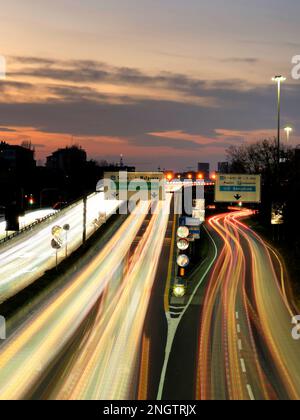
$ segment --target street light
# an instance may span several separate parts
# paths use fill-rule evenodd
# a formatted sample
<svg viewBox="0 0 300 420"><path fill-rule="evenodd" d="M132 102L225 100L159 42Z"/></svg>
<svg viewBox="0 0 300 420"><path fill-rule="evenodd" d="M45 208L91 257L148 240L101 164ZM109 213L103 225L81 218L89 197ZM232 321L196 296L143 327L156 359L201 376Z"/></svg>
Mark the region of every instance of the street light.
<svg viewBox="0 0 300 420"><path fill-rule="evenodd" d="M278 124L277 143L277 156L278 168L280 164L280 141L281 121L280 122L281 115L281 83L287 80L286 79L286 78L280 75L278 75L274 77L271 80L277 83L278 93Z"/></svg>
<svg viewBox="0 0 300 420"><path fill-rule="evenodd" d="M290 138L292 131L293 133L293 128L289 126L288 126L283 130L285 130L287 137L287 143L289 143Z"/></svg>

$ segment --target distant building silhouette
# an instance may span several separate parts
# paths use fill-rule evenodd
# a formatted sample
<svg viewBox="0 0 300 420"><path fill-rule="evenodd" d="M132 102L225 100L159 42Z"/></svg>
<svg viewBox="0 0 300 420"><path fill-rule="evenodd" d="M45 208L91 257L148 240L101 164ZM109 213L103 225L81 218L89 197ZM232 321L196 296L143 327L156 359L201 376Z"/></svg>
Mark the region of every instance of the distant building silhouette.
<svg viewBox="0 0 300 420"><path fill-rule="evenodd" d="M22 146L14 145L10 145L4 142L0 142L0 171L2 172L7 171L16 174L21 174L30 171L34 170L36 166L36 162L34 158L35 151L34 150L30 143L26 143L26 147Z"/></svg>
<svg viewBox="0 0 300 420"><path fill-rule="evenodd" d="M81 147L77 146L73 146L71 147L67 147L63 149L59 149L51 154L53 155L47 157L46 168L56 171L60 171L66 175L72 175L76 173L81 169L84 168L87 162L87 155L85 151Z"/></svg>
<svg viewBox="0 0 300 420"><path fill-rule="evenodd" d="M33 182L31 182L35 179L36 163L34 156L35 154L34 149L30 142L23 143L23 145L11 145L4 142L0 142L0 187L1 191L0 202L0 206L9 206L14 204L15 208L15 211L21 211L20 209L24 207L24 197L27 192L32 193L29 189Z"/></svg>
<svg viewBox="0 0 300 420"><path fill-rule="evenodd" d="M199 164L198 162L198 172L202 174L203 174L204 179L209 180L210 178L210 164L208 163L204 163L200 162Z"/></svg>

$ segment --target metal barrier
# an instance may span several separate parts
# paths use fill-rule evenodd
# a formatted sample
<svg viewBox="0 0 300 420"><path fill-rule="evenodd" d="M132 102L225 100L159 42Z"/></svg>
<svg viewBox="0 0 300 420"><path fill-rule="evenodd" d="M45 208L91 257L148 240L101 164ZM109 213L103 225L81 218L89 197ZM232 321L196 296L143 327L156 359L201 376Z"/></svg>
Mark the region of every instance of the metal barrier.
<svg viewBox="0 0 300 420"><path fill-rule="evenodd" d="M12 239L20 235L25 232L27 232L31 230L36 226L45 221L61 213L59 212L61 211L54 213L37 220L29 225L28 225L20 230L11 234L0 240L0 245L7 242Z"/></svg>
<svg viewBox="0 0 300 420"><path fill-rule="evenodd" d="M24 233L28 232L32 230L38 225L42 223L51 219L55 219L61 215L65 210L69 210L76 206L80 204L81 201L83 201L83 198L80 199L75 201L74 202L67 205L61 209L57 211L57 212L44 217L23 228L19 231L13 233L0 240L0 245L4 244L10 240L15 238L19 236ZM93 194L88 195L88 198L92 197L95 193Z"/></svg>

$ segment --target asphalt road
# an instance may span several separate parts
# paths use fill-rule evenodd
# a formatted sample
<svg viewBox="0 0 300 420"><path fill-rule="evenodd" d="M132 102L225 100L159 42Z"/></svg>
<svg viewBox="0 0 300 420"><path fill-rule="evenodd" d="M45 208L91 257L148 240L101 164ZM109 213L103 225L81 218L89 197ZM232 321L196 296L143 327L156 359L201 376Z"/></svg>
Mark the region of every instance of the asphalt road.
<svg viewBox="0 0 300 420"><path fill-rule="evenodd" d="M210 219L208 226L211 247L217 248L217 253L209 258L214 262L206 277L205 263L191 280L193 289L198 289L191 301L191 290L183 303L181 311L185 311L177 327L169 358L163 395L164 399L235 400L298 400L300 396L300 342L292 338L292 317L296 314L286 295L287 279L281 259L274 250L261 239L258 235L241 221L251 214L249 210L216 216Z"/></svg>
<svg viewBox="0 0 300 420"><path fill-rule="evenodd" d="M171 206L171 210L160 256L156 274L152 290L145 322L141 352L140 371L140 381L136 398L140 400L155 400L157 396L164 359L164 352L167 340L167 320L165 314L165 302L168 298L166 288L166 281L171 278L172 272L172 268L173 248L176 223L176 219L174 215L173 206L174 204L172 200Z"/></svg>
<svg viewBox="0 0 300 420"><path fill-rule="evenodd" d="M294 313L285 293L285 274L280 260L258 235L240 221L250 213L246 210L241 212L213 218L210 223L213 234L222 237L224 245L211 275L203 308L198 352L196 397L200 399L232 399L237 400L300 399L300 342L292 339L292 318Z"/></svg>
<svg viewBox="0 0 300 420"><path fill-rule="evenodd" d="M153 295L153 286L156 282L160 271L158 268L169 222L169 207L172 199L169 194L165 203L158 203L157 211L151 218L147 217L148 202L140 203L137 214L130 215L104 248L63 288L32 316L15 334L11 336L0 350L0 398L19 399L23 398L92 400L137 398L146 383L151 393L152 385L152 371L153 345L145 343L147 321ZM133 238L138 239L132 247ZM148 354L150 363L145 358Z"/></svg>
<svg viewBox="0 0 300 420"><path fill-rule="evenodd" d="M62 227L66 224L70 224L70 230L67 235L64 231L61 236L62 248L57 253L57 259L59 263L65 259L67 247L69 254L79 248L82 244L83 232L83 216L84 210L83 201L81 200L73 206L62 211L55 219L44 222L37 226L31 231L22 234L2 245L0 249L0 304L18 293L40 278L46 271L52 269L56 264L56 251L51 247L52 233L52 228L58 225ZM106 218L110 217L121 204L117 201L111 201L105 200L104 192L90 195L87 200L86 229L88 239L96 231L100 224L100 218L101 214L105 214Z"/></svg>
<svg viewBox="0 0 300 420"><path fill-rule="evenodd" d="M109 399L230 400L300 399L300 342L292 338L292 318L295 312L286 295L286 274L279 256L254 232L241 221L251 213L247 210L212 217L206 227L207 235L202 241L207 253L190 276L187 297L178 300L170 297L173 272L176 219L166 211L173 200L169 194L166 202L158 204L158 211L152 216L146 215L150 204L142 203L142 214L129 216L120 228L98 253L54 295L0 348L0 398L14 398L95 400Z"/></svg>

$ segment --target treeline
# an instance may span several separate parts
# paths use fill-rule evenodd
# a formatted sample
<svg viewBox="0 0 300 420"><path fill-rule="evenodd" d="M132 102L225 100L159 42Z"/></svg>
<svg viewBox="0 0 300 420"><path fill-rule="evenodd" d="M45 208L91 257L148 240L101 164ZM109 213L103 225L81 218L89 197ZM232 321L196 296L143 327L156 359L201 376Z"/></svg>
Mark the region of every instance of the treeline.
<svg viewBox="0 0 300 420"><path fill-rule="evenodd" d="M227 151L227 157L231 173L241 173L262 174L262 202L260 206L259 222L266 232L274 236L274 229L278 229L279 236L276 231L275 239L279 239L279 246L285 248L290 261L292 261L299 274L300 272L300 221L299 212L300 190L300 149L294 149L288 146L282 146L280 153L280 164L278 167L278 152L276 139L268 139L251 144L245 144L238 146L232 146ZM271 225L272 206L279 203L284 210L284 225L275 227Z"/></svg>

